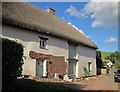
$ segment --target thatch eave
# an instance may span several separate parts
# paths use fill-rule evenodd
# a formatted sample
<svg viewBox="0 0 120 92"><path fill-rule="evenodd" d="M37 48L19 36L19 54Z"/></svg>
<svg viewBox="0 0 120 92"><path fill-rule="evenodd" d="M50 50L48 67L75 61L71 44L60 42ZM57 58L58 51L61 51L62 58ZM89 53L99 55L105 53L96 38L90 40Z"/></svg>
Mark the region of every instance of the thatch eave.
<svg viewBox="0 0 120 92"><path fill-rule="evenodd" d="M54 15L52 15L43 10L28 3L23 2L19 3L15 3L15 2L13 3L3 3L2 20L3 23L6 24L15 26L26 29L36 32L38 32L49 35L63 39L70 41L77 44L86 46L94 49L98 49L98 47L92 42L77 30L61 19Z"/></svg>
<svg viewBox="0 0 120 92"><path fill-rule="evenodd" d="M64 37L63 35L57 34L52 33L47 31L46 29L41 29L40 27L40 30L36 29L36 27L31 27L27 25L22 26L24 25L22 24L20 24L13 21L7 20L8 21L3 20L2 23L6 25L10 25L16 27L17 27L28 30L34 32L32 31L39 33L47 35L58 38L72 42L73 44L82 45L90 48L97 49L99 48L97 46L96 48L93 46L91 46L80 42L76 40L71 39L68 37ZM18 26L18 24L19 24L19 25ZM43 30L43 31L42 32L42 30Z"/></svg>

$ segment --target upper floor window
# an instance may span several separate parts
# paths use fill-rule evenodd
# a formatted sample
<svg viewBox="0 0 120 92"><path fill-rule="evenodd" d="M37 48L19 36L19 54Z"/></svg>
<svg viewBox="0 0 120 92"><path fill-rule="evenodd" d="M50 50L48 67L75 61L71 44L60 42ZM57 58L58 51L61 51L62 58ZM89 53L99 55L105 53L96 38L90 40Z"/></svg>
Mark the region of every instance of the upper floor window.
<svg viewBox="0 0 120 92"><path fill-rule="evenodd" d="M46 43L48 39L48 38L43 37L39 36L40 40L40 48L42 48L46 49Z"/></svg>
<svg viewBox="0 0 120 92"><path fill-rule="evenodd" d="M40 39L40 48L46 48L46 40L42 39Z"/></svg>
<svg viewBox="0 0 120 92"><path fill-rule="evenodd" d="M69 58L76 59L77 59L77 54L76 53L77 49L77 45L73 43L68 42L69 46Z"/></svg>

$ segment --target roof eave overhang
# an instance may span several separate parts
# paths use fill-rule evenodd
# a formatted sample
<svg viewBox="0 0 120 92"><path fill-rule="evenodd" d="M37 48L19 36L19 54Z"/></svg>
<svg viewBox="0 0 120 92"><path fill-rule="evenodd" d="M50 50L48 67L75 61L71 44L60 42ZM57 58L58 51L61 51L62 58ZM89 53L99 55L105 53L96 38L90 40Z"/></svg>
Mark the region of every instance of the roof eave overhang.
<svg viewBox="0 0 120 92"><path fill-rule="evenodd" d="M22 25L18 25L12 22L3 20L2 23L2 24L9 25L16 27L18 27L24 29L30 30L30 31L44 34L48 35L62 39L66 40L73 43L77 45L81 45L94 49L98 49L98 47L96 46L91 46L87 44L74 40L67 37L65 37L61 35L57 34L57 35L52 33L51 35L51 33L46 31L45 32L41 31L43 32L36 30L38 29L32 29L24 26L24 28Z"/></svg>

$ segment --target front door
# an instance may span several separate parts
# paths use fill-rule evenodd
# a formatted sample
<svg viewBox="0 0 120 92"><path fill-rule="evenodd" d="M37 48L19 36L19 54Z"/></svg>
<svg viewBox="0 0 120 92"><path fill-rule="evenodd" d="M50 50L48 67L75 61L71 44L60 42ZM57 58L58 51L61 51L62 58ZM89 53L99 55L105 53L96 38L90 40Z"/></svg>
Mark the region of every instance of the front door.
<svg viewBox="0 0 120 92"><path fill-rule="evenodd" d="M42 77L43 75L43 60L37 60L36 63L36 76Z"/></svg>

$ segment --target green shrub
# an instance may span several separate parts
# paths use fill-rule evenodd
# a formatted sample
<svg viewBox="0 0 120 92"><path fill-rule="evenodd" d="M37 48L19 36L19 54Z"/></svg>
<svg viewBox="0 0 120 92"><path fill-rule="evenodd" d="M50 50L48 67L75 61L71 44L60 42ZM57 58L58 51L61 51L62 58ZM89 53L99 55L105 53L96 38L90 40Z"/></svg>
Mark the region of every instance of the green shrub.
<svg viewBox="0 0 120 92"><path fill-rule="evenodd" d="M120 62L119 64L120 60L119 62L113 64L114 67L115 65L115 69L120 69Z"/></svg>
<svg viewBox="0 0 120 92"><path fill-rule="evenodd" d="M23 54L23 45L15 41L4 38L0 38L1 41L2 39L2 79L3 87L7 85L5 84L10 85L8 84L13 82L11 81L17 78L17 76L21 76L22 71L23 59L22 60Z"/></svg>
<svg viewBox="0 0 120 92"><path fill-rule="evenodd" d="M89 76L89 72L86 67L83 67L84 75L85 77Z"/></svg>
<svg viewBox="0 0 120 92"><path fill-rule="evenodd" d="M23 59L22 60L23 54L23 45L22 45L19 43L15 41L10 40L5 38L1 38L2 40L2 66L3 80L5 78L6 79L10 79L8 78L13 79L18 77L16 76L20 76L22 71Z"/></svg>

